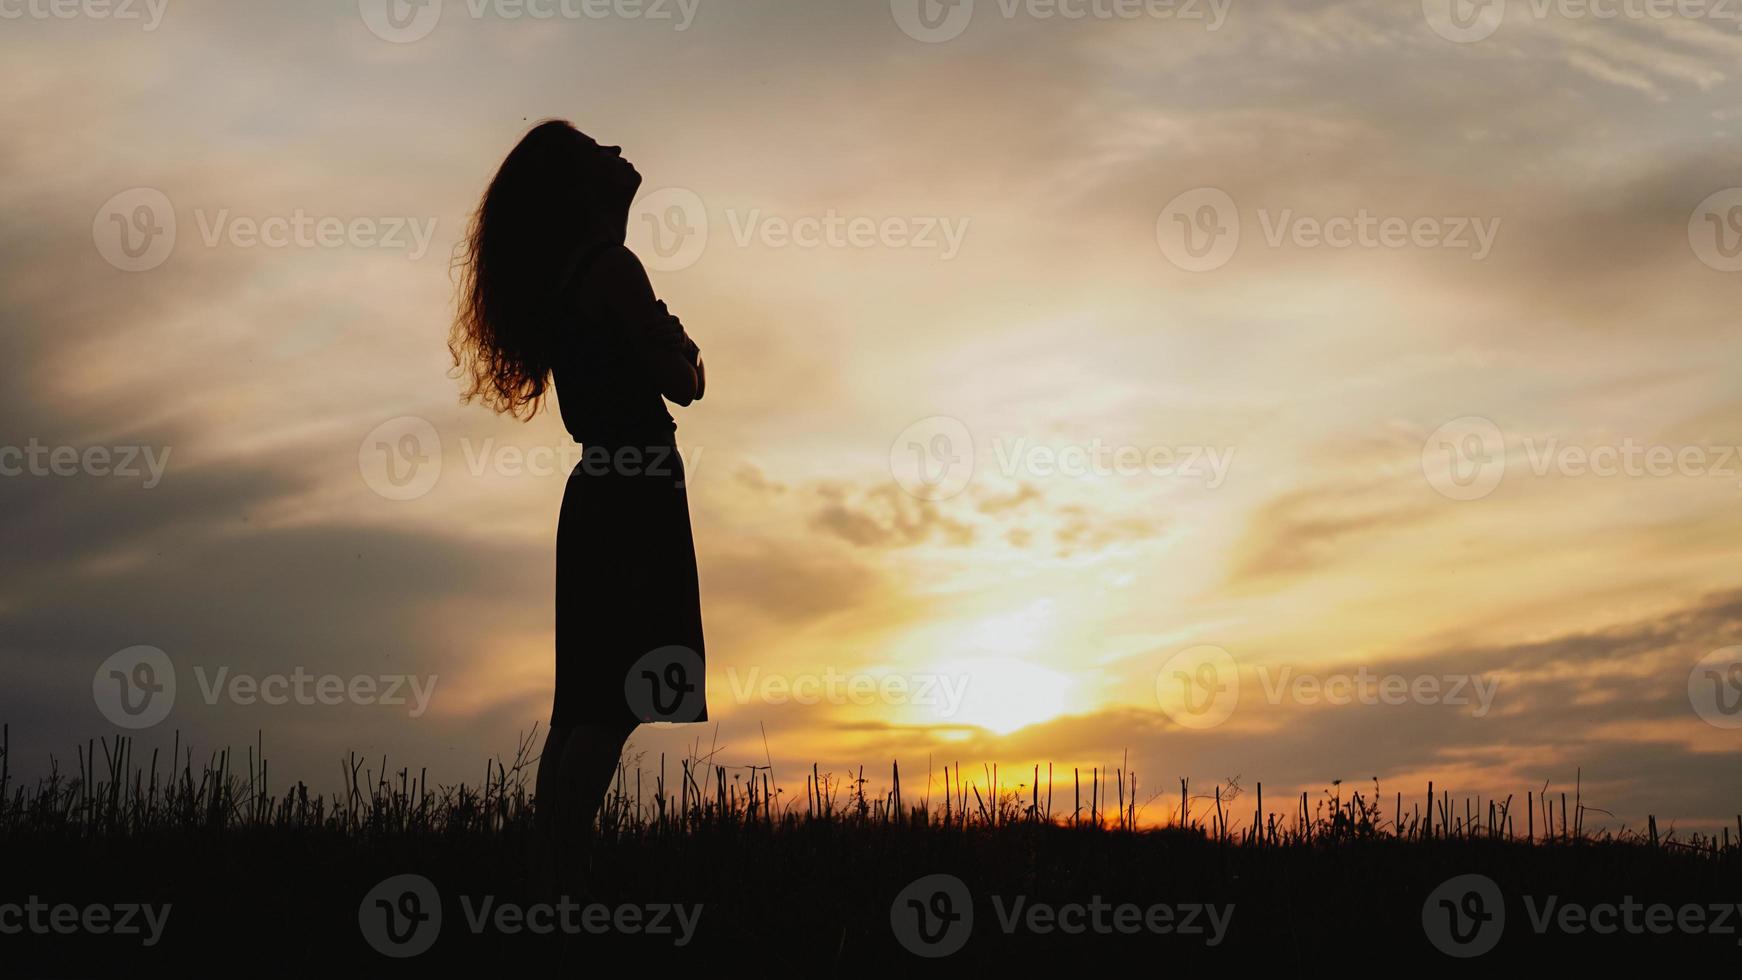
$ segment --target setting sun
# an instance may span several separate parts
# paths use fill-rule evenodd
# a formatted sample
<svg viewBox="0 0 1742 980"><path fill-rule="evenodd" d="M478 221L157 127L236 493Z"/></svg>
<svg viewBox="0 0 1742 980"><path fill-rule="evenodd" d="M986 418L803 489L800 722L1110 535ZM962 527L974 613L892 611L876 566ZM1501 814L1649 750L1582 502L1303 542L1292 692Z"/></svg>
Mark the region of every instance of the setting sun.
<svg viewBox="0 0 1742 980"><path fill-rule="evenodd" d="M1072 710L1073 680L1067 675L1022 659L989 657L942 662L934 670L939 675L958 680L964 691L960 706L953 716L937 716L937 722L976 725L1000 735L1009 734L1028 725L1044 723Z"/></svg>

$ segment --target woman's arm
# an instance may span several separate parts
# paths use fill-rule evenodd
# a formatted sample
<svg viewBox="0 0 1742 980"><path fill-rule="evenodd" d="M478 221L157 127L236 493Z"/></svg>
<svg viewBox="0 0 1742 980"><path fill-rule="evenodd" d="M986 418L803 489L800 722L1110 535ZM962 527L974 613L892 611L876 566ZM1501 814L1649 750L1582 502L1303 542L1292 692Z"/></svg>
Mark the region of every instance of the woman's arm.
<svg viewBox="0 0 1742 980"><path fill-rule="evenodd" d="M627 247L617 246L609 249L599 257L589 275L608 308L631 332L634 345L665 398L681 406L686 406L701 398L705 385L698 348L685 332L681 323L655 295L645 270L638 258Z"/></svg>

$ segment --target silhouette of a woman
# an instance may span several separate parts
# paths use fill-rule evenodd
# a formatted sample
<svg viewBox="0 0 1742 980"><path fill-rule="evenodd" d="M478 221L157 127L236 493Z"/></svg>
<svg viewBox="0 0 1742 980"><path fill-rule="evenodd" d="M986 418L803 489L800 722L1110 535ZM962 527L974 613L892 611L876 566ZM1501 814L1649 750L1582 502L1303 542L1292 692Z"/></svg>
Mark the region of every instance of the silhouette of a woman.
<svg viewBox="0 0 1742 980"><path fill-rule="evenodd" d="M705 721L702 667L704 651L697 575L682 463L676 451L674 422L663 401L686 406L704 395L705 373L698 348L654 293L640 261L625 245L629 211L642 177L615 146L602 146L562 120L534 126L507 157L481 201L458 260L461 300L449 345L457 368L470 381L465 395L507 415L531 420L553 381L565 427L584 449L566 487L557 534L555 700L535 788L540 832L560 867L580 856L568 845L588 835L628 737L643 720Z"/></svg>

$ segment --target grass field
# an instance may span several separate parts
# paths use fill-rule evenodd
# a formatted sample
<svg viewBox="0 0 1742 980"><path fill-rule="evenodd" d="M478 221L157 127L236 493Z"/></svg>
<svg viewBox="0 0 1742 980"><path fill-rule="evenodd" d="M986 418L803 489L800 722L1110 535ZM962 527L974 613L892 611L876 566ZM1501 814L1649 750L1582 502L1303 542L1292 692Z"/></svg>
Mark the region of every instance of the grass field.
<svg viewBox="0 0 1742 980"><path fill-rule="evenodd" d="M125 738L81 746L76 770L12 786L9 760L0 755L0 961L11 975L151 974L390 975L537 965L584 971L598 954L637 964L851 976L885 969L1068 968L1140 962L1162 972L1246 963L1319 971L1395 963L1425 969L1528 958L1609 966L1638 957L1682 966L1735 964L1742 956L1742 855L1728 830L1716 838L1586 832L1577 799L1468 800L1331 787L1321 798L1268 799L1230 785L1133 802L1128 772L1047 779L1044 765L1009 783L989 769L935 775L929 792L904 791L900 772L878 774L887 791L866 796L871 777L812 771L802 799L769 792L766 770L717 768L697 759L627 761L601 821L583 894L563 896L540 887L532 868L531 740L475 786L427 787L418 772L348 759L343 791L323 798L300 785L269 792L269 768L254 749L204 760L135 759Z"/></svg>

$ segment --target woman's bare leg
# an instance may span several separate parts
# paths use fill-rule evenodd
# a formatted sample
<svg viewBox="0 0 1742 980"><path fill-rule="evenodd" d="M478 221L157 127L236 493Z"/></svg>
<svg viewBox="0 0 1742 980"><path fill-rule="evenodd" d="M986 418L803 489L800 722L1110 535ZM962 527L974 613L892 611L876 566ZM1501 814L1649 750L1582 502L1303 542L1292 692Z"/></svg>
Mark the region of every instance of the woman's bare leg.
<svg viewBox="0 0 1742 980"><path fill-rule="evenodd" d="M555 877L556 861L556 834L558 826L557 812L560 807L560 778L561 760L572 727L551 725L539 759L535 778L534 799L534 831L532 845L528 854L530 882L539 899L555 899L557 890Z"/></svg>
<svg viewBox="0 0 1742 980"><path fill-rule="evenodd" d="M540 873L541 883L563 889L574 889L580 884L594 825L631 731L621 726L590 723L551 728L536 776L535 828L543 853L537 857L545 866Z"/></svg>

